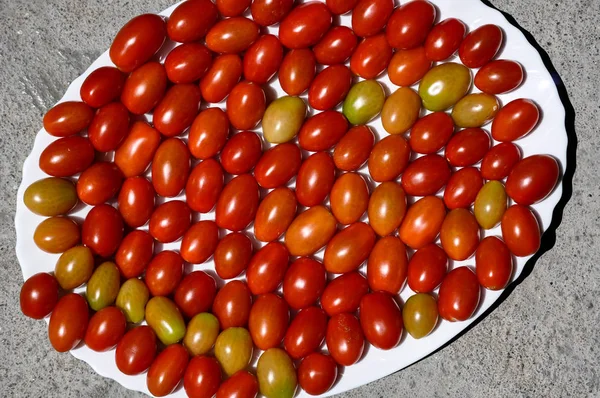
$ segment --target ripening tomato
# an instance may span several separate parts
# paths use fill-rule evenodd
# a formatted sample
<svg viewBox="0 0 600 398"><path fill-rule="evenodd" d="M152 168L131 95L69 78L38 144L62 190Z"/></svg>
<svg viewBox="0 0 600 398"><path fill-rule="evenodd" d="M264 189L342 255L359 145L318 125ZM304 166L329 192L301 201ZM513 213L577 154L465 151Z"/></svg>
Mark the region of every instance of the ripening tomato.
<svg viewBox="0 0 600 398"><path fill-rule="evenodd" d="M237 129L242 130L246 130L255 128L262 118L266 109L266 99L264 91L258 84L244 81L239 83L232 89L230 94L227 99L227 115L231 124Z"/></svg>
<svg viewBox="0 0 600 398"><path fill-rule="evenodd" d="M242 75L243 67L241 58L236 54L224 54L215 58L210 68L201 80L200 85L202 96L206 102L215 103L220 102L228 96L231 91L239 81Z"/></svg>
<svg viewBox="0 0 600 398"><path fill-rule="evenodd" d="M481 170L481 175L488 180L501 180L508 176L513 167L518 163L521 158L521 154L519 148L515 145L509 142L503 142L491 148L486 154L482 160L480 168Z"/></svg>
<svg viewBox="0 0 600 398"><path fill-rule="evenodd" d="M391 295L383 292L374 292L366 295L361 299L360 308L360 323L366 338L371 344L377 348L384 350L388 350L398 345L402 336L403 326L402 314L396 302Z"/></svg>
<svg viewBox="0 0 600 398"><path fill-rule="evenodd" d="M243 67L245 79L256 84L265 84L271 79L278 70L283 60L283 48L278 38L273 35L263 35L253 44L250 47L246 52L243 59Z"/></svg>
<svg viewBox="0 0 600 398"><path fill-rule="evenodd" d="M128 133L130 120L127 108L119 102L113 102L104 106L98 110L88 128L88 137L95 149L101 152L107 152L115 150Z"/></svg>
<svg viewBox="0 0 600 398"><path fill-rule="evenodd" d="M153 257L154 251L154 240L147 232L139 230L134 230L127 234L122 241L115 255L115 261L123 277L127 279L137 277L143 273Z"/></svg>
<svg viewBox="0 0 600 398"><path fill-rule="evenodd" d="M332 21L332 16L329 10L325 4L321 2L308 2L297 6L284 18L280 25L279 32L280 39L283 45L290 49L306 48L315 45L330 28Z"/></svg>
<svg viewBox="0 0 600 398"><path fill-rule="evenodd" d="M477 278L480 284L484 287L491 290L500 290L506 287L512 275L513 267L512 256L508 248L504 242L495 236L489 236L481 241L476 251L476 257L475 261Z"/></svg>
<svg viewBox="0 0 600 398"><path fill-rule="evenodd" d="M363 40L352 54L350 61L350 68L353 73L365 79L373 79L380 75L388 66L394 52L388 43L384 33L373 36L368 37Z"/></svg>
<svg viewBox="0 0 600 398"><path fill-rule="evenodd" d="M253 21L247 18L241 17L233 17L221 20L214 25L208 32L206 36L206 45L213 52L225 54L235 54L240 53L247 49L253 43L257 40L260 34L259 26Z"/></svg>
<svg viewBox="0 0 600 398"><path fill-rule="evenodd" d="M436 154L430 154L419 158L409 164L402 176L402 186L404 190L408 195L421 196L426 196L435 194L447 183L450 178L452 173L447 161L442 157Z"/></svg>
<svg viewBox="0 0 600 398"><path fill-rule="evenodd" d="M252 257L253 251L252 241L243 233L237 232L233 232L223 237L218 243L215 249L214 256L215 270L221 279L231 279L236 277L246 269Z"/></svg>
<svg viewBox="0 0 600 398"><path fill-rule="evenodd" d="M351 224L359 220L367 209L369 200L369 192L368 187L363 177L356 173L345 173L336 180L331 190L330 197L330 206L333 214L340 223L346 225Z"/></svg>
<svg viewBox="0 0 600 398"><path fill-rule="evenodd" d="M479 226L474 216L469 210L460 208L451 211L447 214L441 227L440 234L440 238L442 246L450 259L460 261L465 260L470 257L475 251L479 242Z"/></svg>
<svg viewBox="0 0 600 398"><path fill-rule="evenodd" d="M337 223L334 217L325 206L319 205L308 209L298 215L290 225L285 234L285 243L289 251L292 256L307 256L313 254L327 244L336 232Z"/></svg>
<svg viewBox="0 0 600 398"><path fill-rule="evenodd" d="M373 36L381 31L384 27L392 14L394 7L394 2L391 0L360 0L353 9L352 14L352 28L356 35L363 37Z"/></svg>
<svg viewBox="0 0 600 398"><path fill-rule="evenodd" d="M496 55L500 48L503 40L503 32L498 26L491 24L487 24L479 27L468 34L462 42L459 48L459 55L461 60L464 65L470 68L479 68L485 65Z"/></svg>
<svg viewBox="0 0 600 398"><path fill-rule="evenodd" d="M219 196L216 206L215 216L215 220L218 226L233 231L240 231L246 228L254 219L258 208L260 195L259 191L259 187L254 177L248 174L244 174L236 177L226 184Z"/></svg>
<svg viewBox="0 0 600 398"><path fill-rule="evenodd" d="M126 79L126 75L114 67L106 66L97 69L87 76L80 89L80 95L83 101L92 108L99 108L119 98L123 89Z"/></svg>
<svg viewBox="0 0 600 398"><path fill-rule="evenodd" d="M432 62L426 57L424 47L417 47L417 48L406 50L398 50L391 59L388 66L388 75L392 83L399 86L411 86L420 80L427 72L431 68Z"/></svg>
<svg viewBox="0 0 600 398"><path fill-rule="evenodd" d="M443 249L436 244L432 243L417 250L412 256L408 264L407 275L407 281L410 288L417 293L430 293L441 283L445 276L447 271L448 258Z"/></svg>
<svg viewBox="0 0 600 398"><path fill-rule="evenodd" d="M147 375L147 387L151 394L158 397L167 395L174 391L179 384L183 377L189 360L189 355L186 349L181 344L173 344L166 347L155 359L149 369Z"/></svg>
<svg viewBox="0 0 600 398"><path fill-rule="evenodd" d="M481 68L475 76L474 81L475 86L485 93L492 94L502 94L514 90L522 83L524 76L523 68L518 62L510 60L496 60L488 63Z"/></svg>
<svg viewBox="0 0 600 398"><path fill-rule="evenodd" d="M327 150L339 142L348 130L348 122L342 113L332 110L328 110L317 114L307 119L302 126L298 135L299 144L301 148L310 151L315 152Z"/></svg>
<svg viewBox="0 0 600 398"><path fill-rule="evenodd" d="M445 157L452 166L461 167L472 165L480 161L489 149L491 141L487 132L480 128L467 128L456 133L449 141L445 149Z"/></svg>
<svg viewBox="0 0 600 398"><path fill-rule="evenodd" d="M410 148L405 138L400 135L389 135L375 144L370 153L368 161L368 166L369 172L374 181L381 182L388 181L396 179L407 167L409 163L410 153Z"/></svg>
<svg viewBox="0 0 600 398"><path fill-rule="evenodd" d="M39 166L42 171L49 175L56 177L68 177L79 173L85 170L93 163L95 154L93 146L87 138L78 136L71 136L58 139L47 146L41 154L39 160Z"/></svg>
<svg viewBox="0 0 600 398"><path fill-rule="evenodd" d="M221 384L216 394L216 398L257 398L259 387L256 377L251 373L245 370L240 370L231 376ZM256 0L252 3L255 4Z"/></svg>
<svg viewBox="0 0 600 398"><path fill-rule="evenodd" d="M212 64L212 54L205 46L199 43L187 43L179 46L170 51L165 60L164 64L168 78L172 82L178 84L192 83L198 80L204 76Z"/></svg>
<svg viewBox="0 0 600 398"><path fill-rule="evenodd" d="M247 327L249 316L252 304L252 299L250 291L245 282L238 280L234 280L224 285L217 293L212 306L212 311L218 320L222 330L232 327Z"/></svg>
<svg viewBox="0 0 600 398"><path fill-rule="evenodd" d="M102 309L94 314L89 321L84 339L86 345L91 349L98 352L103 352L111 349L117 345L126 331L127 324L126 319L122 311L118 307L110 306Z"/></svg>
<svg viewBox="0 0 600 398"><path fill-rule="evenodd" d="M215 2L220 14L225 17L232 17L240 15L250 6L251 0L217 0Z"/></svg>
<svg viewBox="0 0 600 398"><path fill-rule="evenodd" d="M292 50L286 54L280 66L278 76L281 87L288 95L300 95L309 88L315 76L316 70L316 61L314 53L309 49Z"/></svg>
<svg viewBox="0 0 600 398"><path fill-rule="evenodd" d="M502 237L507 246L512 253L517 256L522 257L528 256L533 254L539 249L541 241L541 234L539 225L535 216L531 210L525 206L519 205L513 205L507 209L503 216L501 224L502 233Z"/></svg>
<svg viewBox="0 0 600 398"><path fill-rule="evenodd" d="M345 14L351 10L355 7L359 0L326 0L326 4L331 12L332 13L338 15Z"/></svg>
<svg viewBox="0 0 600 398"><path fill-rule="evenodd" d="M44 129L51 135L57 137L67 137L78 133L86 129L90 124L94 116L94 111L86 103L78 101L68 101L57 104L44 115L43 122Z"/></svg>
<svg viewBox="0 0 600 398"><path fill-rule="evenodd" d="M38 273L28 278L22 286L20 292L20 307L23 314L34 319L42 319L52 312L58 300L58 284L54 276L47 273Z"/></svg>
<svg viewBox="0 0 600 398"><path fill-rule="evenodd" d="M91 166L81 174L77 182L77 195L81 201L89 205L97 205L105 202L114 197L121 187L123 176L120 170L114 163L106 162L98 162Z"/></svg>
<svg viewBox="0 0 600 398"><path fill-rule="evenodd" d="M388 96L383 106L381 113L381 118L384 129L390 134L403 134L409 131L418 119L421 111L422 103L421 99L415 90L408 87L401 87Z"/></svg>
<svg viewBox="0 0 600 398"><path fill-rule="evenodd" d="M295 189L298 202L303 205L309 207L316 205L321 204L329 194L335 181L335 166L331 157L327 152L320 152L312 155L303 161L296 178L296 184Z"/></svg>
<svg viewBox="0 0 600 398"><path fill-rule="evenodd" d="M135 70L129 75L125 83L120 99L130 112L136 115L141 115L150 112L160 101L163 97L165 93L167 85L167 75L164 66L158 62L148 62Z"/></svg>
<svg viewBox="0 0 600 398"><path fill-rule="evenodd" d="M269 26L280 22L287 13L292 9L295 0L253 0L251 6L251 12L253 20L261 26Z"/></svg>
<svg viewBox="0 0 600 398"><path fill-rule="evenodd" d="M213 255L219 241L219 232L218 227L214 221L208 220L204 220L198 222L190 227L183 237L181 244L181 255L185 261L194 264L198 264L203 263Z"/></svg>
<svg viewBox="0 0 600 398"><path fill-rule="evenodd" d="M334 65L328 67L316 75L310 86L308 94L308 101L311 107L317 110L326 110L334 108L346 97L352 85L352 73L345 65Z"/></svg>
<svg viewBox="0 0 600 398"><path fill-rule="evenodd" d="M181 238L190 226L191 222L191 211L186 202L178 200L163 203L155 209L151 216L149 224L149 232L156 240L162 243L166 243L173 242Z"/></svg>
<svg viewBox="0 0 600 398"><path fill-rule="evenodd" d="M361 298L368 293L369 287L368 280L357 271L341 275L328 283L321 297L321 305L330 317L337 314L354 312L359 308Z"/></svg>
<svg viewBox="0 0 600 398"><path fill-rule="evenodd" d="M322 264L314 259L304 257L296 260L290 265L285 274L283 282L283 297L292 309L298 310L314 304L321 296L326 284L326 273Z"/></svg>
<svg viewBox="0 0 600 398"><path fill-rule="evenodd" d="M366 162L372 149L375 140L372 130L367 126L355 126L350 129L339 141L335 146L333 154L333 159L336 167L341 170L346 171L352 171L356 170Z"/></svg>
<svg viewBox="0 0 600 398"><path fill-rule="evenodd" d="M86 301L81 295L74 293L69 293L61 298L57 303L52 312L48 328L48 334L50 342L56 351L61 352L66 352L76 347L85 336L86 329L88 325L89 313L88 305Z"/></svg>
<svg viewBox="0 0 600 398"><path fill-rule="evenodd" d="M259 160L255 168L254 173L256 180L261 187L269 189L278 187L286 184L297 174L302 162L300 148L294 143L284 143L275 146L266 151Z"/></svg>
<svg viewBox="0 0 600 398"><path fill-rule="evenodd" d="M203 38L218 19L218 9L212 1L208 0L189 0L180 4L173 12L169 18L167 24L167 32L171 40L184 43L197 41Z"/></svg>
<svg viewBox="0 0 600 398"><path fill-rule="evenodd" d="M200 112L192 124L189 133L188 146L192 155L196 158L204 160L213 157L223 148L227 141L230 126L229 121L225 112L219 108L209 108Z"/></svg>
<svg viewBox="0 0 600 398"><path fill-rule="evenodd" d="M118 211L113 207L106 204L102 204L94 207L87 215L84 221L82 229L82 243L93 251L97 255L104 257L109 257L116 251L123 237L123 221Z"/></svg>
<svg viewBox="0 0 600 398"><path fill-rule="evenodd" d="M405 194L399 183L388 181L381 184L375 188L370 197L368 207L369 224L378 235L385 236L393 233L399 227L406 212L407 205Z"/></svg>
<svg viewBox="0 0 600 398"><path fill-rule="evenodd" d="M339 274L354 271L366 260L375 243L376 235L368 223L357 222L338 232L328 243L324 253L323 262L327 271L332 273Z"/></svg>
<svg viewBox="0 0 600 398"><path fill-rule="evenodd" d="M268 293L257 297L252 306L249 317L249 329L253 342L259 349L264 350L278 346L285 336L290 317L287 303L279 296L273 293Z"/></svg>
<svg viewBox="0 0 600 398"><path fill-rule="evenodd" d="M499 110L492 124L491 130L493 138L498 141L513 141L521 138L531 132L537 124L540 116L540 112L538 107L532 100L526 99L516 99L507 104Z"/></svg>
<svg viewBox="0 0 600 398"><path fill-rule="evenodd" d="M506 192L510 198L520 205L530 205L540 201L550 194L556 185L560 174L559 165L555 158L549 155L532 155L521 160L513 167L506 182Z"/></svg>
<svg viewBox="0 0 600 398"><path fill-rule="evenodd" d="M438 320L438 308L436 300L432 295L420 293L410 296L403 307L402 311L404 326L409 334L414 338L417 339L423 338L432 332L436 325Z"/></svg>
<svg viewBox="0 0 600 398"><path fill-rule="evenodd" d="M254 234L257 239L264 242L270 242L278 239L287 229L295 217L297 208L296 196L293 191L285 187L281 187L273 190L262 199L258 208L254 222Z"/></svg>
<svg viewBox="0 0 600 398"><path fill-rule="evenodd" d="M250 260L246 272L246 277L248 286L253 295L258 295L268 293L276 290L283 280L289 263L289 253L285 245L279 242L271 242L263 247L254 254Z"/></svg>
<svg viewBox="0 0 600 398"><path fill-rule="evenodd" d="M283 341L283 345L288 354L294 359L301 359L318 349L325 337L328 318L324 311L320 307L313 306L302 310L294 317L286 333Z"/></svg>
<svg viewBox="0 0 600 398"><path fill-rule="evenodd" d="M429 2L422 0L416 0L411 2L406 3L395 10L389 19L386 29L386 33L389 44L393 47L399 49L411 49L419 46L424 43L432 27L436 17L436 7Z"/></svg>
<svg viewBox="0 0 600 398"><path fill-rule="evenodd" d="M354 364L359 361L362 356L365 344L364 334L359 321L355 316L350 313L341 313L334 316L329 320L326 333L326 342L329 353L337 363L343 366L349 366Z"/></svg>
<svg viewBox="0 0 600 398"><path fill-rule="evenodd" d="M44 220L35 229L33 238L35 243L38 248L48 253L62 253L78 244L81 239L81 235L80 228L76 221L68 217L55 216Z"/></svg>
<svg viewBox="0 0 600 398"><path fill-rule="evenodd" d="M331 356L316 352L310 354L302 360L298 369L298 380L301 388L309 394L314 395L319 395L328 391L335 383L337 376L337 365L335 361Z"/></svg>
<svg viewBox="0 0 600 398"><path fill-rule="evenodd" d="M185 372L183 382L184 389L188 397L193 398L204 398L213 397L216 393L222 381L221 368L218 361L214 358L205 356L195 356L190 360Z"/></svg>
<svg viewBox="0 0 600 398"><path fill-rule="evenodd" d="M428 35L424 45L427 58L433 61L444 61L453 55L458 49L466 33L466 25L461 21L455 18L448 18L435 25Z"/></svg>
<svg viewBox="0 0 600 398"><path fill-rule="evenodd" d="M175 290L174 295L174 300L181 311L188 319L199 313L208 311L212 306L217 291L216 282L210 275L202 271L195 271L186 275L181 281Z"/></svg>
<svg viewBox="0 0 600 398"><path fill-rule="evenodd" d="M467 320L473 315L479 303L480 295L480 286L476 276L468 267L462 266L451 270L446 276L441 284L438 296L438 307L439 315L444 319L451 322Z"/></svg>
<svg viewBox="0 0 600 398"><path fill-rule="evenodd" d="M369 256L367 264L367 277L371 291L383 291L395 295L399 293L404 284L407 274L407 267L408 261L406 248L400 239L394 236L386 236L377 242Z"/></svg>
<svg viewBox="0 0 600 398"><path fill-rule="evenodd" d="M446 215L446 209L442 200L434 196L427 196L420 199L409 207L401 225L399 231L399 235L403 242L413 249L419 249L435 240L440 230L442 224Z"/></svg>
<svg viewBox="0 0 600 398"><path fill-rule="evenodd" d="M117 34L111 45L109 53L112 62L123 72L131 72L138 67L147 61L160 49L164 42L166 37L166 25L163 17L153 14L144 14L133 18L124 25Z"/></svg>
<svg viewBox="0 0 600 398"><path fill-rule="evenodd" d="M437 152L444 147L451 137L454 131L454 124L452 119L446 112L434 112L418 120L413 126L410 133L409 143L413 151L424 154L432 154Z"/></svg>
<svg viewBox="0 0 600 398"><path fill-rule="evenodd" d="M145 122L138 121L133 123L129 132L115 153L114 161L125 177L132 177L140 175L147 169L153 158L156 151L160 144L161 137L159 132Z"/></svg>
<svg viewBox="0 0 600 398"><path fill-rule="evenodd" d="M151 183L145 177L131 177L124 181L118 196L118 208L121 215L126 224L134 229L142 226L149 220L154 209L155 199L155 192Z"/></svg>
<svg viewBox="0 0 600 398"><path fill-rule="evenodd" d="M356 36L351 29L345 26L335 26L328 31L318 43L314 46L313 50L316 60L323 65L331 65L343 63L352 55L357 45L357 40Z"/></svg>
<svg viewBox="0 0 600 398"><path fill-rule="evenodd" d="M167 296L171 294L179 284L183 276L183 270L184 266L182 257L177 252L171 251L162 251L154 256L154 257L148 265L145 273L144 280L150 292L154 296Z"/></svg>
<svg viewBox="0 0 600 398"><path fill-rule="evenodd" d="M153 115L153 123L155 128L160 132L167 137L173 137L179 135L192 124L198 112L201 99L201 92L197 85L190 84L175 84L166 93L162 100L158 104L154 110Z"/></svg>
<svg viewBox="0 0 600 398"><path fill-rule="evenodd" d="M176 138L169 138L161 143L156 152L152 162L152 182L156 193L164 197L175 197L183 190L187 183L190 167L190 152L184 142Z"/></svg>
<svg viewBox="0 0 600 398"><path fill-rule="evenodd" d="M445 189L443 198L447 209L464 208L470 207L474 202L478 192L483 186L483 179L479 170L474 167L466 167L454 172L448 181Z"/></svg>

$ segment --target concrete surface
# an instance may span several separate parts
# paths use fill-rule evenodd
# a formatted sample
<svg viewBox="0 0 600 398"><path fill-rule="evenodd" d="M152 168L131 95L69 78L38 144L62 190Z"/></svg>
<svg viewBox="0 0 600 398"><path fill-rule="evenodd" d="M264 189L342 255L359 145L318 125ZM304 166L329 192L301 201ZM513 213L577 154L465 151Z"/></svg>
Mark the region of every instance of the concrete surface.
<svg viewBox="0 0 600 398"><path fill-rule="evenodd" d="M600 58L600 2L596 0L551 1L545 0L492 0L495 6L511 14L538 42L548 53L565 84L576 113L577 164L572 197L565 209L554 247L540 258L532 272L494 312L456 342L408 369L343 395L348 398L409 396L414 397L518 397L600 396L600 340L599 325L600 267L600 179L598 159L600 148L600 99L598 93ZM128 0L44 0L22 1L0 0L0 231L0 397L109 397L142 396L94 373L88 365L67 354L57 354L51 349L46 336L46 323L23 318L18 308L18 295L22 277L14 251L15 240L13 223L16 190L20 182L22 164L41 125L42 114L60 98L70 82L84 71L91 62L108 47L114 34L123 23L136 14L162 10L173 2L165 0L132 1Z"/></svg>

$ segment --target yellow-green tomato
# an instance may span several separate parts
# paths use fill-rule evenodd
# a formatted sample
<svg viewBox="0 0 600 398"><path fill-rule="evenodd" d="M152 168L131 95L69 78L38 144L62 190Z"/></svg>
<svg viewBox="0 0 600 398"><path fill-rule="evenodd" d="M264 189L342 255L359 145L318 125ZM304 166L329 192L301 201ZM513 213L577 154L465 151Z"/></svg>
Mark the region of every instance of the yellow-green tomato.
<svg viewBox="0 0 600 398"><path fill-rule="evenodd" d="M474 205L474 215L479 225L486 230L494 227L499 224L507 208L507 195L504 186L501 182L493 180L488 182L481 188L476 197Z"/></svg>
<svg viewBox="0 0 600 398"><path fill-rule="evenodd" d="M184 345L193 356L203 355L210 351L218 337L220 328L218 319L213 314L207 313L201 313L194 316L187 325L187 328L183 342Z"/></svg>
<svg viewBox="0 0 600 398"><path fill-rule="evenodd" d="M408 87L401 87L386 99L383 107L381 116L383 126L389 134L402 134L409 130L417 120L419 116L421 108L421 99L417 93L412 89Z"/></svg>
<svg viewBox="0 0 600 398"><path fill-rule="evenodd" d="M149 292L144 282L136 278L132 278L123 283L119 291L116 301L116 306L124 312L127 321L133 323L139 323L144 319L145 313L145 307L149 297Z"/></svg>
<svg viewBox="0 0 600 398"><path fill-rule="evenodd" d="M306 114L306 104L301 98L292 96L285 96L275 100L269 105L264 114L262 121L262 126L264 138L271 143L283 143L292 140L298 133L304 121Z"/></svg>
<svg viewBox="0 0 600 398"><path fill-rule="evenodd" d="M383 107L385 99L385 93L381 85L376 80L364 80L352 86L343 103L343 113L350 123L354 125L359 125L366 124L380 113Z"/></svg>
<svg viewBox="0 0 600 398"><path fill-rule="evenodd" d="M259 389L261 394L268 398L292 398L295 393L297 385L297 377L293 362L287 353L283 350L279 348L271 348L264 352L259 359L257 366L257 374L259 385Z"/></svg>
<svg viewBox="0 0 600 398"><path fill-rule="evenodd" d="M409 334L415 339L419 339L428 335L436 326L438 318L438 312L436 300L433 296L423 293L417 293L409 298L404 305L402 312L404 326Z"/></svg>
<svg viewBox="0 0 600 398"><path fill-rule="evenodd" d="M238 371L246 368L251 360L253 351L253 341L247 329L240 327L231 327L220 333L215 344L215 356L221 365L225 373L230 376Z"/></svg>
<svg viewBox="0 0 600 398"><path fill-rule="evenodd" d="M467 94L471 84L471 74L469 69L462 65L455 63L443 63L429 70L422 79L419 86L419 94L422 100L424 107L432 111L443 111L453 106L463 97Z"/></svg>
<svg viewBox="0 0 600 398"><path fill-rule="evenodd" d="M168 345L177 343L184 337L186 330L185 322L181 313L175 303L166 297L160 296L151 298L146 305L145 312L145 319L149 326L153 329L157 336L163 344Z"/></svg>
<svg viewBox="0 0 600 398"><path fill-rule="evenodd" d="M98 311L114 303L120 290L120 273L115 263L111 262L104 262L96 268L88 282L86 289L86 294L87 300L90 306L94 311Z"/></svg>
<svg viewBox="0 0 600 398"><path fill-rule="evenodd" d="M456 126L464 128L480 127L492 120L495 116L500 108L499 102L496 96L483 93L474 93L463 97L454 107L451 115Z"/></svg>
<svg viewBox="0 0 600 398"><path fill-rule="evenodd" d="M90 249L84 246L77 246L69 249L60 256L55 267L55 276L60 286L65 290L70 290L80 286L88 281L94 271L94 258Z"/></svg>
<svg viewBox="0 0 600 398"><path fill-rule="evenodd" d="M44 216L53 216L66 214L75 206L78 200L76 189L73 183L65 179L54 177L49 177L37 181L31 184L26 190L24 194L24 202L28 209L34 213Z"/></svg>

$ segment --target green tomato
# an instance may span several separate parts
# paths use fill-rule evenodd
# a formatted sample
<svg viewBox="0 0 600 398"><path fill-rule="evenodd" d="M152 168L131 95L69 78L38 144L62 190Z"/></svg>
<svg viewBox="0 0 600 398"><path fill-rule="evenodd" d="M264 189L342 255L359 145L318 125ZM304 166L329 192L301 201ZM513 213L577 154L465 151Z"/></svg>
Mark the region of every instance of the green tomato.
<svg viewBox="0 0 600 398"><path fill-rule="evenodd" d="M428 335L433 330L437 323L438 317L438 313L437 304L435 298L428 294L423 293L419 293L409 297L403 307L402 313L404 326L409 334L415 339L419 339Z"/></svg>
<svg viewBox="0 0 600 398"><path fill-rule="evenodd" d="M55 276L62 289L67 290L75 289L88 281L94 272L94 258L90 249L84 246L76 246L63 253L59 258L55 267Z"/></svg>
<svg viewBox="0 0 600 398"><path fill-rule="evenodd" d="M207 313L201 313L196 315L189 321L183 342L184 345L193 356L203 355L210 351L218 337L220 328L218 319L213 314Z"/></svg>
<svg viewBox="0 0 600 398"><path fill-rule="evenodd" d="M354 125L361 125L365 124L377 116L382 110L385 100L385 93L381 85L376 80L366 80L353 85L343 103L343 113L350 123Z"/></svg>
<svg viewBox="0 0 600 398"><path fill-rule="evenodd" d="M304 121L306 114L306 104L301 98L292 96L285 96L275 100L269 105L264 114L262 121L262 126L264 138L271 143L283 143L292 140L298 133Z"/></svg>
<svg viewBox="0 0 600 398"><path fill-rule="evenodd" d="M230 376L238 371L246 368L251 360L253 351L253 341L247 329L240 327L231 327L220 333L215 344L215 356L220 363L225 373Z"/></svg>
<svg viewBox="0 0 600 398"><path fill-rule="evenodd" d="M74 184L68 180L55 177L50 177L39 180L31 184L26 190L24 194L24 203L29 210L36 214L44 216L54 216L66 214L77 204L78 198Z"/></svg>
<svg viewBox="0 0 600 398"><path fill-rule="evenodd" d="M151 298L146 305L145 312L145 318L149 326L153 329L157 336L163 344L168 345L177 343L184 337L186 330L185 322L181 313L175 303L166 297L159 296Z"/></svg>
<svg viewBox="0 0 600 398"><path fill-rule="evenodd" d="M507 195L504 186L501 182L493 180L488 182L481 188L476 197L474 205L474 214L477 221L481 227L487 230L493 228L500 223L507 208Z"/></svg>
<svg viewBox="0 0 600 398"><path fill-rule="evenodd" d="M104 262L96 268L88 282L86 289L86 294L87 300L93 311L98 311L113 304L115 301L120 290L120 273L118 267L112 262Z"/></svg>
<svg viewBox="0 0 600 398"><path fill-rule="evenodd" d="M471 75L470 70L461 64L453 63L444 63L429 70L422 79L419 86L419 94L426 109L433 111L443 111L453 106L463 97L467 94L471 84Z"/></svg>
<svg viewBox="0 0 600 398"><path fill-rule="evenodd" d="M121 309L124 313L128 322L135 323L139 323L144 319L145 313L145 307L149 297L149 292L144 282L136 278L133 278L126 281L121 287L117 296L116 302L116 306Z"/></svg>
<svg viewBox="0 0 600 398"><path fill-rule="evenodd" d="M287 353L283 350L279 348L271 348L264 352L259 359L257 366L257 374L259 385L260 393L268 398L293 398L297 387L297 377L293 362Z"/></svg>
<svg viewBox="0 0 600 398"><path fill-rule="evenodd" d="M495 116L500 108L498 98L492 95L483 93L477 93L473 94L470 94L462 98L454 107L451 115L456 126L463 128L480 127L492 120Z"/></svg>

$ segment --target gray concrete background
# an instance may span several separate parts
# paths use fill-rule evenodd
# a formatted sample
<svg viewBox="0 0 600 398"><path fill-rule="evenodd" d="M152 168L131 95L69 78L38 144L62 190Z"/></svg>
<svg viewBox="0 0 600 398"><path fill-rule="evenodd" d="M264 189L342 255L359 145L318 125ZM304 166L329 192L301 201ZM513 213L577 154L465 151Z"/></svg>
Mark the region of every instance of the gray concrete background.
<svg viewBox="0 0 600 398"><path fill-rule="evenodd" d="M596 0L492 0L495 6L509 13L529 32L548 53L565 84L576 113L577 169L573 182L573 195L565 209L554 247L540 258L532 272L492 314L456 342L408 369L343 395L348 398L409 396L416 397L518 397L600 396L600 334L599 330L600 258L600 179L598 158L600 151L600 99L598 93L600 81L600 2ZM173 2L165 0L40 0L22 1L0 0L0 223L0 397L107 397L144 396L125 389L113 381L99 376L86 364L67 354L58 354L52 350L47 339L45 322L28 320L19 312L18 295L22 277L14 251L15 235L13 223L16 191L20 182L22 164L31 147L43 115L62 95L70 82L82 73L93 60L107 48L119 27L135 14L161 11Z"/></svg>

